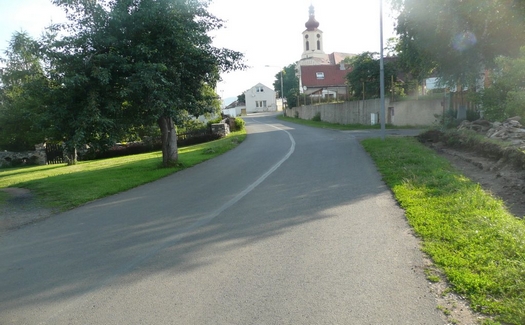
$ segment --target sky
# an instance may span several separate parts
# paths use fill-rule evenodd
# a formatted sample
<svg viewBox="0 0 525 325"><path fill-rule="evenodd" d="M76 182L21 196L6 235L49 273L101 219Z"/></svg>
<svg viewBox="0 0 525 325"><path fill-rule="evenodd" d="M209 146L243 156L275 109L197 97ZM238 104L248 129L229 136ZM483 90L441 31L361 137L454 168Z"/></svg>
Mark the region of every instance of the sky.
<svg viewBox="0 0 525 325"><path fill-rule="evenodd" d="M320 23L319 28L323 33L325 53L340 52L358 54L367 51L380 52L380 0L321 0L212 0L208 11L225 21L223 28L212 33L213 43L216 47L226 48L244 53L244 61L249 68L243 71L237 71L221 75L222 80L217 87L217 92L223 99L236 97L259 82L271 88L276 77L282 68L300 60L302 52L302 33L305 29L305 24L309 17L309 6L313 5L315 9L315 18ZM61 9L54 6L50 0L0 0L0 50L2 54L8 46L8 42L15 31L27 31L33 38L38 38L50 22L60 22L65 20L65 16ZM383 41L386 46L387 39L394 36L394 17L387 0L383 0Z"/></svg>

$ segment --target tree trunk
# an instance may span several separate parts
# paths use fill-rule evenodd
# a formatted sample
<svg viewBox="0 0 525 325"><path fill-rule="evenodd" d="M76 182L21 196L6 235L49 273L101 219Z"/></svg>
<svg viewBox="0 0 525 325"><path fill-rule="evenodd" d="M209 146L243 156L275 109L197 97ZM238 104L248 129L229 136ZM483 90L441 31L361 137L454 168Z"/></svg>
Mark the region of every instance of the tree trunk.
<svg viewBox="0 0 525 325"><path fill-rule="evenodd" d="M76 165L77 161L77 151L76 147L72 147L74 148L68 148L66 149L65 158L67 165Z"/></svg>
<svg viewBox="0 0 525 325"><path fill-rule="evenodd" d="M161 130L162 152L162 163L163 167L168 167L173 165L178 159L177 137L176 132L173 121L171 117L162 116L158 120L158 124Z"/></svg>

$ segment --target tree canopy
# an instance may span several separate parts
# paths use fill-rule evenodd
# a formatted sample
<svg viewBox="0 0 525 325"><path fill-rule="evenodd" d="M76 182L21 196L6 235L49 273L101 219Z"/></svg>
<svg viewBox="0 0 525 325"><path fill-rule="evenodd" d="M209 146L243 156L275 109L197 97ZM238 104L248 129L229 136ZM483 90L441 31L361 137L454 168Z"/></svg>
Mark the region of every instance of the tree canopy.
<svg viewBox="0 0 525 325"><path fill-rule="evenodd" d="M52 0L54 4L64 9L67 14L68 23L51 25L37 50L46 67L45 76L49 81L48 116L50 135L53 139L63 141L72 152L81 145L104 146L113 143L128 129L156 124L161 128L163 147L163 164L167 166L177 160L176 131L174 124L183 120L189 115L199 115L217 110L218 97L214 90L222 72L244 68L241 53L227 49L213 47L209 32L222 27L222 21L207 11L207 2L196 0L109 0L103 1L81 0Z"/></svg>
<svg viewBox="0 0 525 325"><path fill-rule="evenodd" d="M363 99L380 98L380 61L378 53L370 52L364 52L351 58L345 59L345 62L349 63L352 67L352 71L348 73L346 77L350 92L355 99ZM397 79L397 70L394 62L385 62L384 66L385 84L385 89L392 89L392 78L395 86Z"/></svg>
<svg viewBox="0 0 525 325"><path fill-rule="evenodd" d="M275 75L275 80L273 84L274 90L280 94L279 97L285 97L287 104L291 107L295 106L297 101L297 97L299 93L298 88L299 82L298 78L296 74L296 62L287 66L283 67L281 71ZM281 94L281 72L282 74L282 80L283 86L282 88L283 94Z"/></svg>
<svg viewBox="0 0 525 325"><path fill-rule="evenodd" d="M48 95L49 83L44 74L44 70L38 54L38 44L24 32L17 32L13 34L5 53L5 57L2 61L5 67L0 70L0 148L4 150L20 151L27 150L34 150L35 144L41 143L46 136L46 128L44 124L44 117L47 109L46 100Z"/></svg>
<svg viewBox="0 0 525 325"><path fill-rule="evenodd" d="M462 1L448 0L392 0L393 5L400 13L397 19L397 32L400 39L399 51L406 68L418 79L426 77L431 71L435 72L446 85L474 85L479 78L482 70L486 68L494 67L494 60L499 56L507 56L514 57L518 55L520 46L525 45L525 35L523 31L525 27L525 1L503 0L466 0Z"/></svg>

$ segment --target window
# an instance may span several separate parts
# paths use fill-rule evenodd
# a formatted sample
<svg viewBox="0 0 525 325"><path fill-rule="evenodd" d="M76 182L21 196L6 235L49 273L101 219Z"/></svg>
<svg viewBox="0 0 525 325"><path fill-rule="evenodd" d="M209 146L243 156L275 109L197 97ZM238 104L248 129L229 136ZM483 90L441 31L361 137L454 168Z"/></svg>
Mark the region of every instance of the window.
<svg viewBox="0 0 525 325"><path fill-rule="evenodd" d="M264 88L262 87L256 87L256 92L263 92L264 90Z"/></svg>
<svg viewBox="0 0 525 325"><path fill-rule="evenodd" d="M309 48L309 43L310 42L306 41L306 49L308 52Z"/></svg>
<svg viewBox="0 0 525 325"><path fill-rule="evenodd" d="M321 50L320 46L320 42L318 39L317 44L317 50Z"/></svg>
<svg viewBox="0 0 525 325"><path fill-rule="evenodd" d="M266 105L267 101L265 100L261 101L256 101L256 108L265 108L267 104Z"/></svg>
<svg viewBox="0 0 525 325"><path fill-rule="evenodd" d="M324 72L316 72L316 78L319 79L324 79Z"/></svg>

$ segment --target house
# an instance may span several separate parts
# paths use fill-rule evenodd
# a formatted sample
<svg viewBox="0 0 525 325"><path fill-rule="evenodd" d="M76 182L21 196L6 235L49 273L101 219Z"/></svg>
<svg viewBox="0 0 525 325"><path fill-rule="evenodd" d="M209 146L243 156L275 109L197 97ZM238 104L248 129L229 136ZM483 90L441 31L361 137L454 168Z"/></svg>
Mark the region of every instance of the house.
<svg viewBox="0 0 525 325"><path fill-rule="evenodd" d="M240 116L246 111L246 107L244 102L240 102L239 100L236 100L224 108L222 111L223 114L228 115L232 117Z"/></svg>
<svg viewBox="0 0 525 325"><path fill-rule="evenodd" d="M245 97L246 113L250 113L272 111L277 111L278 109L276 97L276 92L272 89L266 86L261 83L259 83L244 92Z"/></svg>
<svg viewBox="0 0 525 325"><path fill-rule="evenodd" d="M310 65L300 66L301 74L301 81L303 93L312 97L333 98L346 98L347 92L346 76L352 69L342 62L339 65Z"/></svg>

